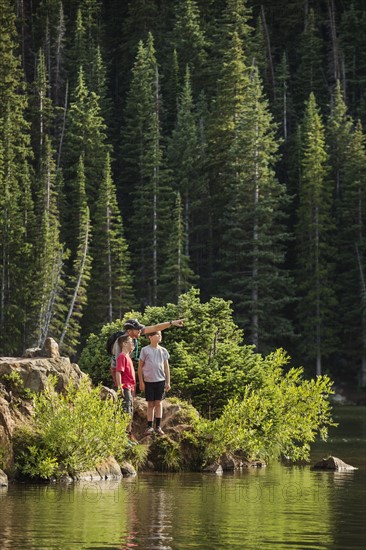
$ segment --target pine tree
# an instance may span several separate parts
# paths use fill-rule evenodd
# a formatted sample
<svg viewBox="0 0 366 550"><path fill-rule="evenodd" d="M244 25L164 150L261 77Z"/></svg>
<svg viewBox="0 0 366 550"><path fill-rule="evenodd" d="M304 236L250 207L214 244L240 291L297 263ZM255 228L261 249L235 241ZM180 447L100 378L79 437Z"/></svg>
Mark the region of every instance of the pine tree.
<svg viewBox="0 0 366 550"><path fill-rule="evenodd" d="M195 221L198 222L197 217L197 209L201 211L200 206L202 202L202 171L199 147L198 130L194 108L190 80L190 71L187 65L183 90L180 96L177 123L176 127L173 131L169 144L167 154L169 167L172 173L172 178L183 199L183 215L185 230L187 237L187 242L185 252L188 256L190 235L195 231Z"/></svg>
<svg viewBox="0 0 366 550"><path fill-rule="evenodd" d="M316 17L314 11L310 10L308 17L305 24L305 28L300 38L299 49L299 62L294 81L294 104L298 114L301 114L305 100L307 100L311 92L316 92L319 106L324 109L327 101L326 78L323 67L326 65L323 56L323 44L318 31Z"/></svg>
<svg viewBox="0 0 366 550"><path fill-rule="evenodd" d="M347 152L352 126L352 121L347 112L347 107L343 98L339 81L338 80L333 98L332 99L331 111L327 123L327 140L329 144L330 164L332 167L332 176L336 184L335 193L335 197L338 202L341 198L342 190L341 175L342 171L342 167L347 157Z"/></svg>
<svg viewBox="0 0 366 550"><path fill-rule="evenodd" d="M106 323L110 323L117 318L122 318L124 313L131 310L134 305L132 286L131 265L130 253L124 235L122 219L118 206L116 196L116 189L112 179L110 156L107 153L104 175L100 189L96 208L93 235L93 241L90 249L93 260L90 285L88 292L88 303L84 325L87 333Z"/></svg>
<svg viewBox="0 0 366 550"><path fill-rule="evenodd" d="M342 60L342 89L351 113L352 117L359 117L366 114L361 112L362 99L365 95L364 88L364 84L366 65L366 12L364 8L359 7L353 2L343 11L341 20L339 37L341 50L343 55Z"/></svg>
<svg viewBox="0 0 366 550"><path fill-rule="evenodd" d="M51 133L54 116L52 100L50 98L50 88L43 50L39 50L36 69L35 79L32 85L32 95L30 101L30 108L32 120L32 146L36 160L36 165L41 163L41 157L44 146L46 136Z"/></svg>
<svg viewBox="0 0 366 550"><path fill-rule="evenodd" d="M248 72L245 61L245 57L239 36L235 32L230 38L229 45L225 54L222 66L222 73L217 86L217 94L212 106L207 133L208 139L207 166L210 203L208 204L215 227L207 231L213 235L212 250L219 250L224 232L224 226L222 220L223 213L230 198L229 183L233 174L233 165L231 161L229 152L233 146L235 140L237 124L243 109L248 85Z"/></svg>
<svg viewBox="0 0 366 550"><path fill-rule="evenodd" d="M70 192L80 157L83 156L88 202L93 216L99 186L103 176L105 156L110 147L107 145L106 126L101 114L98 96L93 92L89 92L86 86L82 67L80 67L78 81L68 113L63 160L66 189ZM70 213L73 218L73 203L71 194Z"/></svg>
<svg viewBox="0 0 366 550"><path fill-rule="evenodd" d="M81 326L82 317L87 300L87 291L90 278L91 264L90 246L91 238L91 231L90 216L85 187L86 183L86 179L84 173L84 165L82 157L80 157L78 168L77 177L79 193L78 202L79 211L78 216L78 226L77 245L75 255L72 259L72 268L68 283L67 296L67 314L63 321L59 339L60 350L70 355L74 355L80 342Z"/></svg>
<svg viewBox="0 0 366 550"><path fill-rule="evenodd" d="M165 73L165 86L162 86L162 94L164 97L164 122L165 132L168 136L176 126L178 113L179 95L182 85L177 52L175 48L172 53L172 58Z"/></svg>
<svg viewBox="0 0 366 550"><path fill-rule="evenodd" d="M175 24L173 32L173 43L177 52L182 74L185 70L186 65L190 66L192 78L192 85L195 95L203 88L204 84L206 59L207 55L205 49L205 38L201 28L199 10L195 0L183 0L176 3L176 15Z"/></svg>
<svg viewBox="0 0 366 550"><path fill-rule="evenodd" d="M160 123L160 105L159 74L155 56L153 37L149 35L146 46L140 43L133 72L133 77L126 107L126 123L123 137L126 167L124 173L129 192L132 196L130 232L133 238L132 256L138 294L144 303L157 304L159 271L160 267L163 263L163 250L159 246L167 227L170 204L169 200L170 190L167 186L163 168Z"/></svg>
<svg viewBox="0 0 366 550"><path fill-rule="evenodd" d="M366 286L365 280L366 262L366 140L360 122L358 122L348 141L344 162L341 168L342 192L342 200L340 210L340 224L338 244L339 248L339 263L340 311L342 311L342 348L348 362L352 365L356 365L359 370L358 377L360 383L363 388L366 384Z"/></svg>
<svg viewBox="0 0 366 550"><path fill-rule="evenodd" d="M326 150L324 126L316 102L315 96L312 92L307 103L302 127L301 170L297 232L297 243L298 287L300 300L298 308L298 317L300 325L301 343L304 358L308 363L314 361L316 365L316 374L322 374L322 359L335 349L336 342L335 337L334 314L336 303L334 285L334 249L332 238L334 227L331 216L333 185L329 179L328 154Z"/></svg>
<svg viewBox="0 0 366 550"><path fill-rule="evenodd" d="M264 97L257 69L253 67L237 122L235 137L229 150L231 169L227 184L230 197L223 212L223 240L219 258L219 267L216 275L221 295L233 301L235 314L240 324L246 328L248 338L258 351L265 353L284 338L292 333L291 323L287 319L285 307L291 300L293 292L291 280L284 267L286 245L288 238L284 225L284 211L288 201L284 187L275 177L274 168L277 158L278 145L276 137L276 128Z"/></svg>
<svg viewBox="0 0 366 550"><path fill-rule="evenodd" d="M58 191L56 177L56 168L50 138L46 135L44 141L39 174L39 190L37 195L38 215L38 225L39 229L37 233L35 262L37 269L38 292L37 297L39 312L36 330L36 338L38 347L43 347L46 338L49 334L50 328L56 309L59 304L64 282L63 280L64 250L60 240L60 220L58 208Z"/></svg>
<svg viewBox="0 0 366 550"><path fill-rule="evenodd" d="M285 142L288 138L294 125L294 115L292 97L290 91L290 75L288 62L286 52L284 52L280 62L276 70L276 76L275 80L276 82L275 97L272 109L275 119L281 130L280 134Z"/></svg>
<svg viewBox="0 0 366 550"><path fill-rule="evenodd" d="M7 0L0 0L0 7L0 76L0 145L2 164L0 187L0 348L7 353L19 353L26 346L35 313L33 300L32 253L33 249L34 207L31 192L31 172L29 163L31 158L29 126L25 118L27 102L20 61L16 53L15 15L11 3Z"/></svg>
<svg viewBox="0 0 366 550"><path fill-rule="evenodd" d="M186 252L186 234L183 221L183 212L180 194L178 191L172 218L170 232L166 240L167 258L160 280L161 280L160 290L165 302L170 302L177 303L179 296L185 292L187 292L194 282L195 277L190 265L189 257Z"/></svg>

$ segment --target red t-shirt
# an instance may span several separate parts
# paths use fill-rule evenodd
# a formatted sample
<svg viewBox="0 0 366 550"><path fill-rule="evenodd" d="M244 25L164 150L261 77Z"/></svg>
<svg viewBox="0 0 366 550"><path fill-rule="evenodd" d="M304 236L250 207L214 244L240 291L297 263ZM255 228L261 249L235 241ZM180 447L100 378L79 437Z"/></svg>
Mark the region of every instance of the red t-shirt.
<svg viewBox="0 0 366 550"><path fill-rule="evenodd" d="M124 354L123 352L118 355L116 366L116 372L122 372L122 384L123 388L127 388L134 391L136 385L135 372L132 360L129 355Z"/></svg>

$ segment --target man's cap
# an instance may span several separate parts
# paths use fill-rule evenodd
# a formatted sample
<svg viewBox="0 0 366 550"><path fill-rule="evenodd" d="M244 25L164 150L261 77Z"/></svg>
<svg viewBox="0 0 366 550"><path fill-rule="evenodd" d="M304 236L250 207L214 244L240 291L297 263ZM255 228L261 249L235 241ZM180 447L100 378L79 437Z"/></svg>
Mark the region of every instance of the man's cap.
<svg viewBox="0 0 366 550"><path fill-rule="evenodd" d="M141 323L139 323L137 319L130 319L125 322L124 327L125 330L131 329L136 330L141 330L145 328Z"/></svg>

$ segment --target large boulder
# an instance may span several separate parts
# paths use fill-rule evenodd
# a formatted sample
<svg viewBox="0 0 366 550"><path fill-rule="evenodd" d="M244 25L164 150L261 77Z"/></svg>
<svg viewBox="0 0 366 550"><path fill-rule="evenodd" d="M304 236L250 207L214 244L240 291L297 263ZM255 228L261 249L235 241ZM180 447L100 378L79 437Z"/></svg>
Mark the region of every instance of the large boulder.
<svg viewBox="0 0 366 550"><path fill-rule="evenodd" d="M71 382L73 385L78 386L82 378L86 376L76 364L71 363L69 357L62 357L44 358L40 357L28 358L0 358L0 381L3 374L8 376L14 373L18 374L21 378L25 388L37 392L43 391L46 387L49 376L55 376L57 381L56 387L57 391L64 391L67 385Z"/></svg>

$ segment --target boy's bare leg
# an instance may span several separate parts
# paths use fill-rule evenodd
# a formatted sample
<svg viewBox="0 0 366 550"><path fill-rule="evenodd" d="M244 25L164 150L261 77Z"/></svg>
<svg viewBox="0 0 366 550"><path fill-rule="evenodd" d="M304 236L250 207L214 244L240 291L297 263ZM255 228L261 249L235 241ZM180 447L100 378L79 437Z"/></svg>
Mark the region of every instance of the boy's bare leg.
<svg viewBox="0 0 366 550"><path fill-rule="evenodd" d="M155 402L153 401L148 401L147 404L147 421L149 422L153 421L154 417L154 408Z"/></svg>

